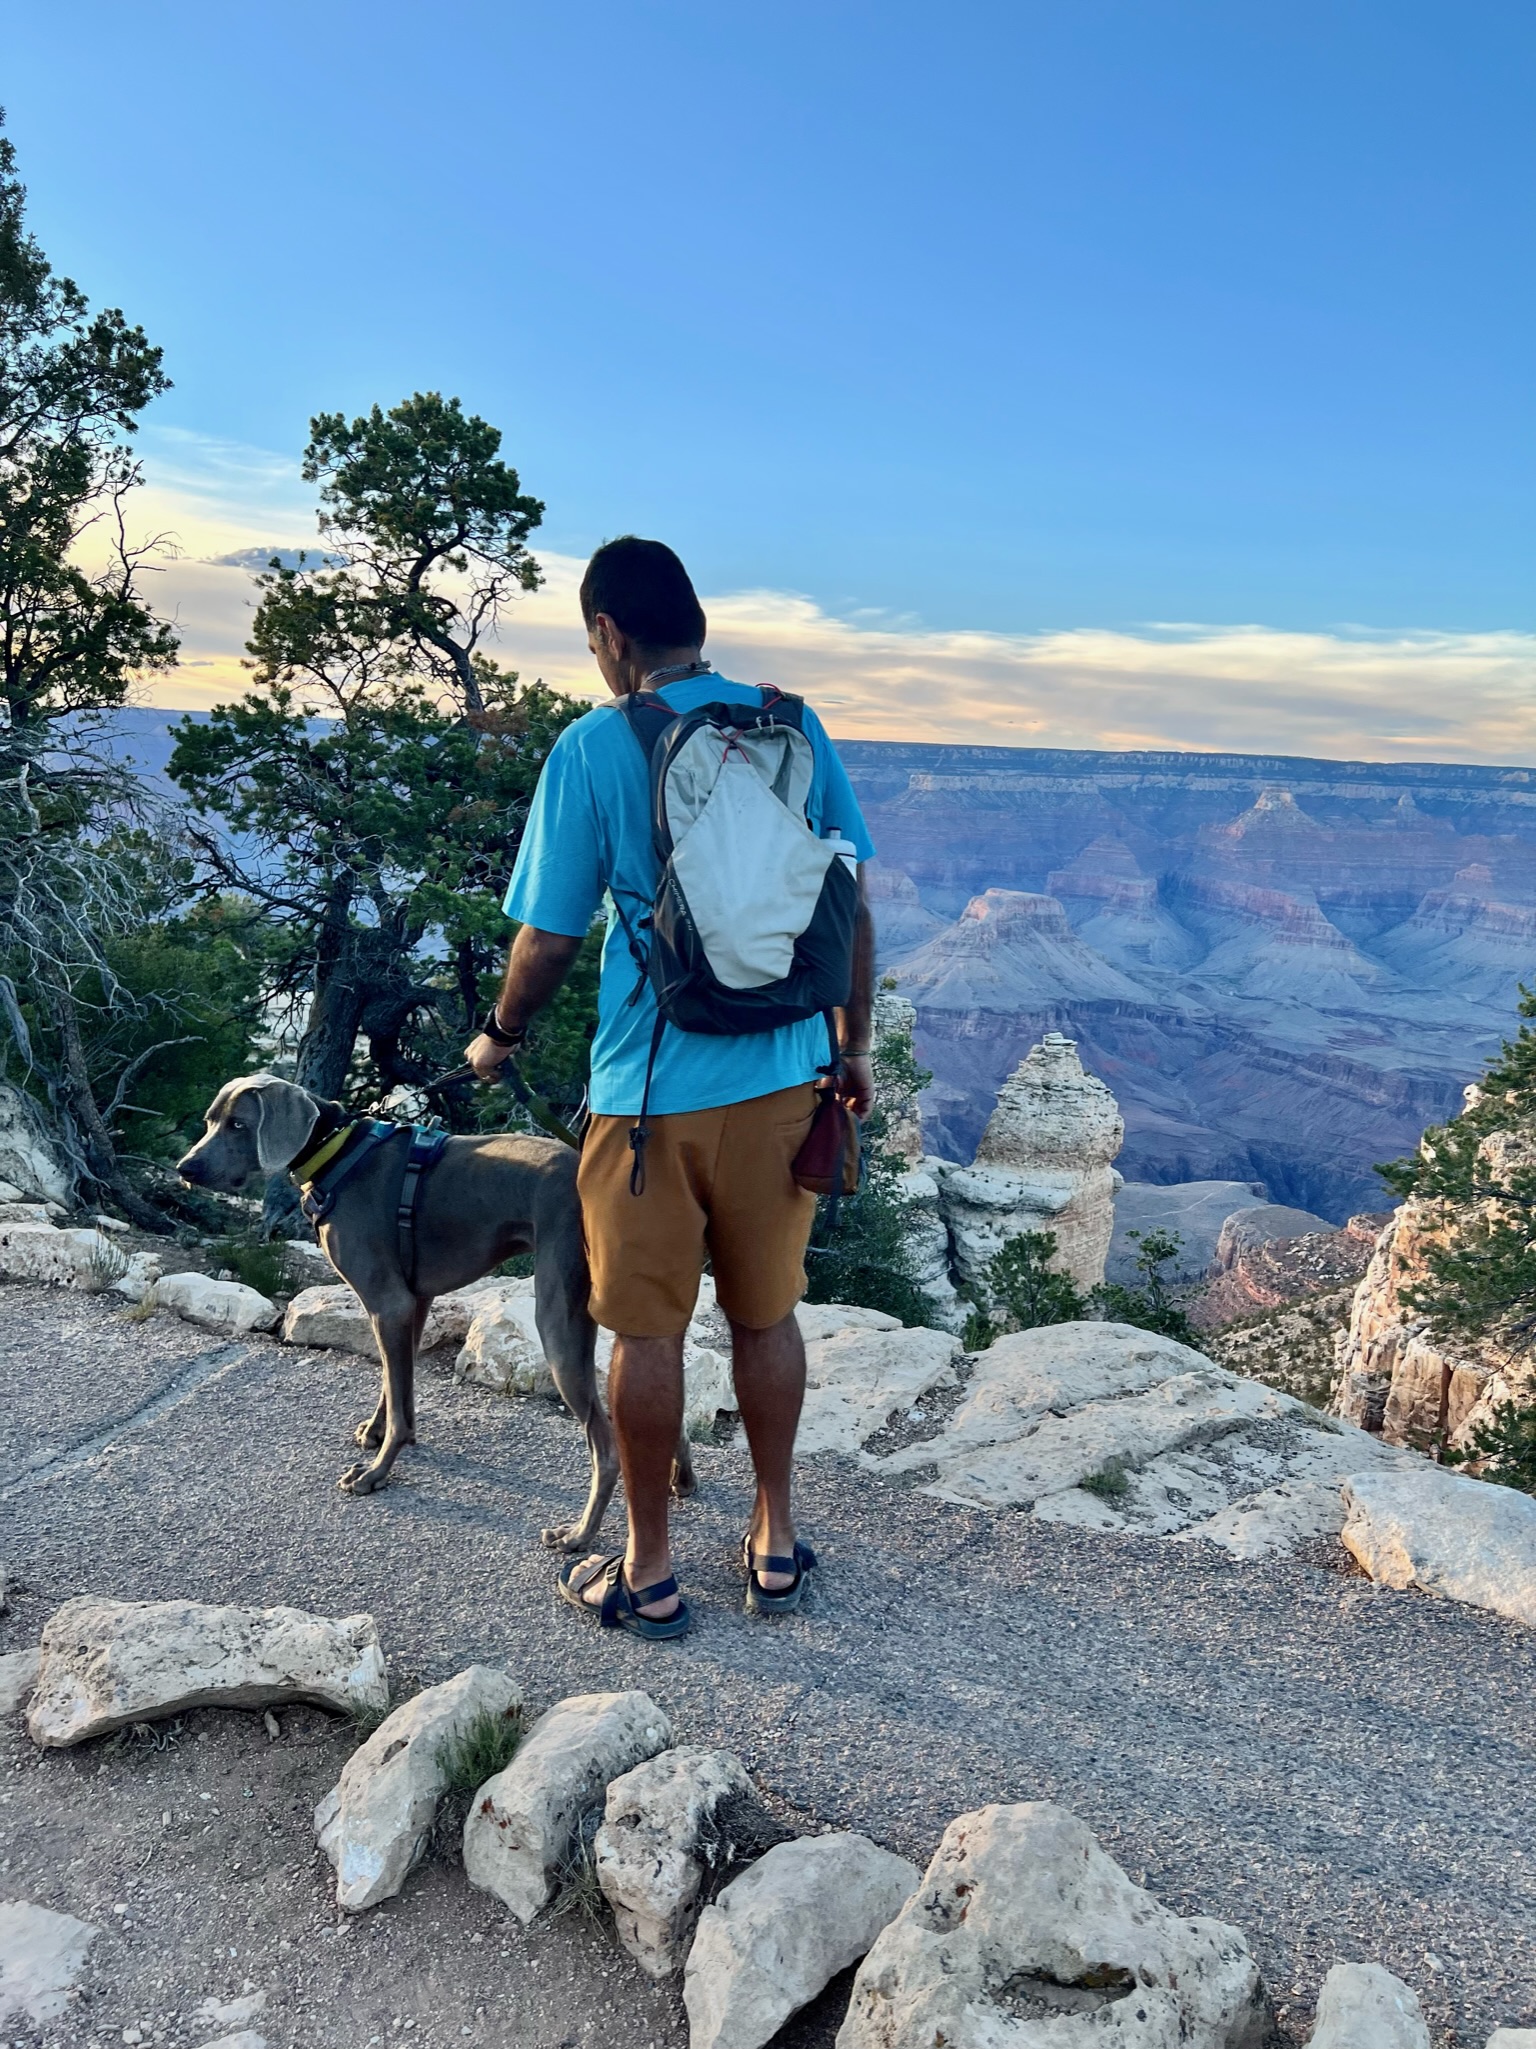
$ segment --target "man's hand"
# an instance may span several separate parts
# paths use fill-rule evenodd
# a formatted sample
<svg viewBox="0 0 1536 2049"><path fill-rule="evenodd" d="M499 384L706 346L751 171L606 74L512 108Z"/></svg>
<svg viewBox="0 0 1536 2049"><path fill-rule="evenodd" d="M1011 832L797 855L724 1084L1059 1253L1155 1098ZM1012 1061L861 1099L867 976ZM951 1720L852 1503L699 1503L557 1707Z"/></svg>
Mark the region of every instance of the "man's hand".
<svg viewBox="0 0 1536 2049"><path fill-rule="evenodd" d="M514 1048L498 1044L484 1033L476 1036L465 1049L465 1060L481 1081L495 1080L501 1066Z"/></svg>
<svg viewBox="0 0 1536 2049"><path fill-rule="evenodd" d="M838 1097L853 1115L862 1122L868 1117L874 1107L874 1086L872 1060L868 1055L845 1055L836 1086Z"/></svg>

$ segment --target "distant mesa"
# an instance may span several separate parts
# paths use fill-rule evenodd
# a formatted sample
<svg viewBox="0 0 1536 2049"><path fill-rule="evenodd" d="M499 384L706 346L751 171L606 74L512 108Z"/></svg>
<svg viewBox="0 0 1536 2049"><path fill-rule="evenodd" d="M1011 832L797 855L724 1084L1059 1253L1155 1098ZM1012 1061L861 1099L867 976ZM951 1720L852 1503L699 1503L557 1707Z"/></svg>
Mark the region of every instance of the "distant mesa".
<svg viewBox="0 0 1536 2049"><path fill-rule="evenodd" d="M901 990L922 1009L1005 1011L1074 999L1148 1001L1146 991L1091 950L1074 934L1062 904L1050 895L993 888L972 899L959 919L907 958L896 977Z"/></svg>

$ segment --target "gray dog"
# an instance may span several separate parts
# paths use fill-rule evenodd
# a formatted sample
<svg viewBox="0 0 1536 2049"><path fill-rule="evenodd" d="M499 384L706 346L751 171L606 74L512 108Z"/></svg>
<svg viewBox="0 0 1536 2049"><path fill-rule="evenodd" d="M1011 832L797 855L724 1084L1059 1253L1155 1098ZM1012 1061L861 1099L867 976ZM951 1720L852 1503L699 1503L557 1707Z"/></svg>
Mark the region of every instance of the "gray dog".
<svg viewBox="0 0 1536 2049"><path fill-rule="evenodd" d="M403 1446L415 1442L414 1369L418 1344L433 1298L479 1280L514 1253L535 1254L535 1322L560 1395L585 1430L592 1466L590 1494L579 1522L543 1532L546 1543L575 1552L589 1549L601 1524L618 1475L612 1430L597 1393L588 1273L576 1186L577 1155L556 1140L519 1134L451 1138L420 1183L414 1222L414 1275L405 1273L396 1222L411 1134L404 1129L369 1152L335 1190L334 1205L318 1224L319 1240L334 1269L352 1286L370 1316L384 1371L376 1413L357 1430L356 1442L377 1456L351 1466L339 1483L354 1494L380 1489ZM349 1122L340 1108L267 1073L227 1082L208 1109L205 1135L177 1165L182 1180L231 1195L276 1172L300 1168ZM692 1491L692 1475L686 1440L678 1449L678 1491Z"/></svg>

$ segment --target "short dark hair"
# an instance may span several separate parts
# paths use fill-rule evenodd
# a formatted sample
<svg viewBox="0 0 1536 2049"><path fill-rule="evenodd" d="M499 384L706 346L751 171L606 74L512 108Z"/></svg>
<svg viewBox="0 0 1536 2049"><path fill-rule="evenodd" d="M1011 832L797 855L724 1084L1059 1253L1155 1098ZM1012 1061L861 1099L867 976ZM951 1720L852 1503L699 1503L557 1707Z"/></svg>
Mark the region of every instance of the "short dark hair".
<svg viewBox="0 0 1536 2049"><path fill-rule="evenodd" d="M590 631L599 613L608 615L626 635L643 647L661 649L701 646L706 634L706 618L686 569L674 551L659 541L628 535L603 543L590 558L579 592L584 621Z"/></svg>

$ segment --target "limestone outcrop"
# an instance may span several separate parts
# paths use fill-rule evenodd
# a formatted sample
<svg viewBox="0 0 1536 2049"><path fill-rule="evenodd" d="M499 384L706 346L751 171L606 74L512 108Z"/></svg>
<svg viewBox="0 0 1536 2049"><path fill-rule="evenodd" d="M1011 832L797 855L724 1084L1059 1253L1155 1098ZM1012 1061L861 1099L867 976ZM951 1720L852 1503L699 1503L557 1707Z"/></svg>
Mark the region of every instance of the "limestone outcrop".
<svg viewBox="0 0 1536 2049"><path fill-rule="evenodd" d="M20 1093L8 1084L0 1083L0 1181L9 1184L21 1198L67 1205L72 1194L69 1178L39 1129L36 1116Z"/></svg>
<svg viewBox="0 0 1536 2049"><path fill-rule="evenodd" d="M1476 1429L1511 1401L1530 1402L1533 1391L1532 1360L1485 1340L1452 1342L1430 1334L1428 1319L1405 1299L1409 1290L1428 1277L1427 1251L1442 1238L1442 1226L1431 1204L1411 1198L1402 1204L1379 1235L1367 1269L1354 1294L1349 1328L1338 1347L1339 1380L1334 1412L1393 1443L1426 1447L1437 1440L1451 1449L1468 1446Z"/></svg>
<svg viewBox="0 0 1536 2049"><path fill-rule="evenodd" d="M1518 1490L1468 1478L1420 1459L1397 1469L1352 1475L1343 1489L1347 1512L1341 1541L1372 1578L1398 1588L1414 1586L1536 1627L1536 1499Z"/></svg>
<svg viewBox="0 0 1536 2049"><path fill-rule="evenodd" d="M1113 1095L1102 1081L1083 1070L1074 1041L1050 1031L1004 1083L971 1165L939 1164L940 1205L948 1227L957 1279L982 1295L986 1267L1008 1238L1030 1231L1049 1231L1055 1235L1057 1264L1085 1291L1101 1282L1114 1223L1114 1196L1120 1180L1112 1164L1124 1138L1124 1124Z"/></svg>

